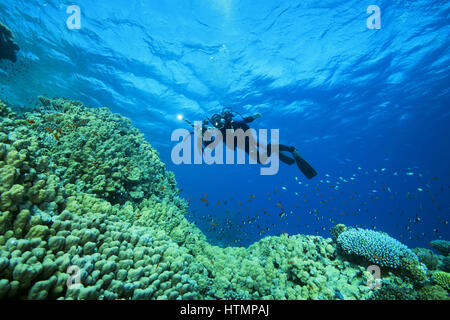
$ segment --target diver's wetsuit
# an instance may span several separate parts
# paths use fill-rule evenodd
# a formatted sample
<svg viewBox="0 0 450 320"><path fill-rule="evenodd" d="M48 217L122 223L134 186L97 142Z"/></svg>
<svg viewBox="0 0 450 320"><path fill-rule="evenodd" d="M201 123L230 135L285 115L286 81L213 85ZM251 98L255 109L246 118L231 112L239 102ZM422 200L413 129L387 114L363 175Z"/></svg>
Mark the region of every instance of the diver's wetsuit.
<svg viewBox="0 0 450 320"><path fill-rule="evenodd" d="M278 156L281 161L289 165L295 163L302 172L308 179L311 179L318 174L300 155L295 147L281 144L278 144L279 148ZM226 114L222 113L221 124L215 126L221 133L225 144L227 145L226 140L226 129L232 129L237 130L241 128L244 132L251 128L247 125L259 117L252 116L244 117L237 115L229 116L233 113L230 112ZM268 143L266 147L267 157L270 157L272 149L272 144ZM250 156L250 144L246 142L244 151ZM210 141L202 141L205 148L214 141L214 138ZM257 161L259 164L263 164L260 160L259 151L259 147L257 147ZM234 151L237 147L237 137L234 137ZM282 152L288 152L292 153L293 158L292 158ZM203 127L203 132L207 129L205 125ZM214 125L213 121L209 121Z"/></svg>
<svg viewBox="0 0 450 320"><path fill-rule="evenodd" d="M222 129L221 132L224 138L224 142L226 139L226 129L232 129L237 130L241 128L244 132L251 128L246 124L252 122L256 119L252 116L244 117L238 116L232 117L232 119L230 124L228 128ZM284 151L293 152L295 148L293 147L281 144L277 144L279 145L279 159L286 164L291 165L296 161L292 158L280 152ZM271 154L272 144L268 143L266 147L267 149L267 155L269 158ZM245 143L245 151L248 155L250 151L250 145L249 143ZM260 160L258 146L257 149L257 163L262 164ZM235 137L234 146L235 151L237 147L237 137Z"/></svg>

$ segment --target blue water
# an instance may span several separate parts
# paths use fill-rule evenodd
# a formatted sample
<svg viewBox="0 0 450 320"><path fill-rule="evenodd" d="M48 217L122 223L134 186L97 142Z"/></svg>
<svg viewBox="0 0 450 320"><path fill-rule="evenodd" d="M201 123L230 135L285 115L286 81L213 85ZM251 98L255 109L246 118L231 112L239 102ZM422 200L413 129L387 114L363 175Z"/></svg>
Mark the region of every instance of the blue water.
<svg viewBox="0 0 450 320"><path fill-rule="evenodd" d="M449 145L450 85L449 23L450 3L446 1L274 1L234 1L230 0L196 1L78 1L70 3L64 1L4 0L0 3L0 20L11 28L21 49L18 63L0 62L0 98L16 106L32 106L40 94L79 100L93 107L103 106L130 118L159 152L168 169L174 172L183 197L190 200L189 218L203 230L212 243L220 245L248 245L266 235L305 233L329 237L328 229L337 222L385 231L411 247L428 247L428 241L438 238L449 239ZM220 110L224 105L246 114L260 112L263 116L252 124L253 128L280 129L280 142L297 146L303 156L320 174L308 182L296 167L280 164L279 174L261 177L258 165L174 165L171 160L171 133L178 128L188 128L184 122L177 120L178 113L191 120L199 120ZM69 30L66 26L68 4L76 4L81 8L82 26L80 30ZM381 29L368 29L366 8L373 3L381 7ZM208 205L199 199L207 193Z"/></svg>

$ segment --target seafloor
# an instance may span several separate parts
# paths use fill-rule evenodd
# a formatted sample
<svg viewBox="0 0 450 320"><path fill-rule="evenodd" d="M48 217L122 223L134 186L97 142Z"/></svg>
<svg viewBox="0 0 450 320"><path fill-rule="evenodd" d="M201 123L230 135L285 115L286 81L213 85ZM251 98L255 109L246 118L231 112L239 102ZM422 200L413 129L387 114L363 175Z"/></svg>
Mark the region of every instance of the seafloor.
<svg viewBox="0 0 450 320"><path fill-rule="evenodd" d="M422 248L411 250L385 234L336 225L331 238L298 234L266 237L247 248L239 247L220 248L209 244L200 230L185 218L188 203L179 197L174 175L166 170L157 153L128 119L103 108L87 108L80 102L40 97L40 105L33 111L18 115L0 100L0 299L448 299L450 262L448 252L448 242L444 241L437 246L443 256ZM381 268L381 283L376 288L376 275L365 270L373 263Z"/></svg>

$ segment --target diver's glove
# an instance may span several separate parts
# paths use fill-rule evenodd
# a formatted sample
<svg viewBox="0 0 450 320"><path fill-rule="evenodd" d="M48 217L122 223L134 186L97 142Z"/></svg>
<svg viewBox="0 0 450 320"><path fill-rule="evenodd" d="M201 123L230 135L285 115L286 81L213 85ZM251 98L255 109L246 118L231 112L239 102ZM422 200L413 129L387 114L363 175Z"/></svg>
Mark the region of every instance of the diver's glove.
<svg viewBox="0 0 450 320"><path fill-rule="evenodd" d="M255 113L252 117L254 118L252 119L257 119L261 117L261 114L259 113Z"/></svg>

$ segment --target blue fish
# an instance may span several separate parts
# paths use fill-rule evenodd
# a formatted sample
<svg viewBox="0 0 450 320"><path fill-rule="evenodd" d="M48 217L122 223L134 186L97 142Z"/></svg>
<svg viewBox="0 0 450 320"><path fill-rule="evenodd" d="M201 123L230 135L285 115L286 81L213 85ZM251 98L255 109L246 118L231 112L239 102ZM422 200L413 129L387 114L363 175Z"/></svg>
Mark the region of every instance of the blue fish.
<svg viewBox="0 0 450 320"><path fill-rule="evenodd" d="M336 291L335 294L335 298L341 300L345 300L343 295L338 291Z"/></svg>

